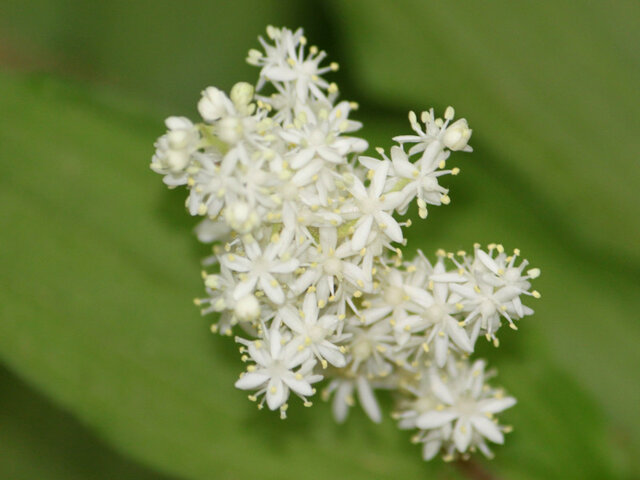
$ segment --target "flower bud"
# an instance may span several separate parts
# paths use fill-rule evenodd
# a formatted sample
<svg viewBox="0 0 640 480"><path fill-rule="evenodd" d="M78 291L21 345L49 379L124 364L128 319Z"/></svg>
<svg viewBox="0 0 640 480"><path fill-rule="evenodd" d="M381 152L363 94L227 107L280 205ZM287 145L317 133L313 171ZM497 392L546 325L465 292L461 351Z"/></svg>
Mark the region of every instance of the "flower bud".
<svg viewBox="0 0 640 480"><path fill-rule="evenodd" d="M240 233L248 233L259 224L259 219L254 209L248 204L242 201L238 201L226 207L224 216L227 223L232 229Z"/></svg>
<svg viewBox="0 0 640 480"><path fill-rule="evenodd" d="M461 150L466 147L471 136L472 131L469 127L466 119L459 119L447 128L442 139L442 143L448 148L453 151Z"/></svg>
<svg viewBox="0 0 640 480"><path fill-rule="evenodd" d="M214 121L225 115L232 107L231 103L223 92L214 87L207 87L202 93L202 97L198 104L198 110L203 119L207 121Z"/></svg>
<svg viewBox="0 0 640 480"><path fill-rule="evenodd" d="M248 107L253 99L254 91L254 87L246 82L237 82L232 88L230 94L230 98L237 110L242 113L250 113L251 108Z"/></svg>
<svg viewBox="0 0 640 480"><path fill-rule="evenodd" d="M252 294L250 294L237 301L234 311L235 315L239 321L253 321L259 318L261 312L260 305L257 298Z"/></svg>

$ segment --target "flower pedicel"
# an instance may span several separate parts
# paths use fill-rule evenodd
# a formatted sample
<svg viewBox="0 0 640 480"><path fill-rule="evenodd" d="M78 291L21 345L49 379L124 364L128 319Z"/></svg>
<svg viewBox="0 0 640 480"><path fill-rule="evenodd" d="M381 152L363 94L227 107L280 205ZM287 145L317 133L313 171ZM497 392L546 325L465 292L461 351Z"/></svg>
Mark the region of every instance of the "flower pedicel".
<svg viewBox="0 0 640 480"><path fill-rule="evenodd" d="M267 27L267 39L259 38L264 51L250 50L247 61L261 69L257 86L238 82L228 95L212 86L204 90L197 107L204 121L196 124L183 117L169 117L166 122L168 132L158 139L151 166L171 189L185 184L189 193L186 204L189 213L204 218L195 231L200 241L213 244L213 255L204 261L210 270L203 273L206 297L195 300L204 314L217 312L212 330L229 336L236 331L242 360L248 365L234 386L250 392L249 399L285 417L289 401L295 396L311 407L319 381L328 380L321 397L331 399L335 419L342 423L356 400L374 422L383 417L374 392L383 389L395 391L398 403L393 414L400 428L416 430L413 441L423 444L423 457L428 460L441 453L446 460L478 450L491 457L488 443L502 443L508 428L499 424L494 415L514 405L516 400L488 384L484 360L470 360L480 335L498 345L498 331L504 323L517 330L517 320L534 312L521 301L524 296L541 296L529 284L541 271L529 268L517 249L508 253L502 245L474 246L470 253L438 251L433 261L420 252L411 260L405 260L402 249L406 244L402 228L411 226L411 220L398 220L416 200L420 218L426 218L430 208L450 202L447 189L439 184L439 176L459 174L459 169L445 167L452 151L470 152L471 131L465 119L454 120L454 110L449 106L439 119L432 110L408 116L414 134L395 137L396 144L388 154L377 148L378 158L363 156L368 142L353 135L362 125L349 117L357 104L338 100L338 88L322 76L338 68L337 63L323 64L326 54L314 46L308 47L302 30Z"/></svg>

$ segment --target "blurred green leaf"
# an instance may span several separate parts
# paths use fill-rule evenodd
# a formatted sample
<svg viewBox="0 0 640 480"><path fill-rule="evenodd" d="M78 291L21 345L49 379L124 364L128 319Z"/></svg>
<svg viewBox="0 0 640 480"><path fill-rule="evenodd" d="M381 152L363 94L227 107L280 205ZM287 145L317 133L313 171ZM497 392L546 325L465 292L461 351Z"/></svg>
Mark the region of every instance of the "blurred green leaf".
<svg viewBox="0 0 640 480"><path fill-rule="evenodd" d="M249 48L253 48L268 23L290 25L300 13L303 4L294 0L236 0L232 2L209 0L162 0L135 2L124 0L108 0L100 2L87 2L83 0L3 0L0 17L1 54L10 55L9 60L21 66L53 70L102 83L114 84L156 104L166 116L186 108L181 114L192 114L201 89L212 84L227 91L236 82L250 79L254 74L253 69L243 62Z"/></svg>
<svg viewBox="0 0 640 480"><path fill-rule="evenodd" d="M0 158L4 159L1 195L4 222L0 259L4 288L0 293L0 356L15 370L73 412L118 449L163 470L189 478L330 478L414 478L420 476L458 476L448 464L421 462L418 449L388 419L377 427L356 414L346 426L334 426L327 405L317 405L311 410L294 405L285 423L268 412L258 412L233 385L241 366L232 340L208 335L207 321L200 319L188 299L201 293L198 260L204 253L190 234L180 191L167 192L147 167L153 140L164 128L143 106L125 98L45 78L0 76ZM627 466L611 455L617 446L597 405L563 372L572 366L560 361L558 367L549 362L547 330L557 326L561 335L571 332L546 305L541 300L538 319L523 324L521 333L508 335L497 363L506 373L500 380L520 398L521 404L505 416L518 425L507 451L486 467L509 473L509 478L603 478L617 478ZM429 237L426 243L412 235L411 244L429 247L431 240L452 249L474 231L478 240L501 238L508 243L533 230L532 237L521 245L525 252L535 252L534 262L542 266L549 288L573 281L583 268L570 263L548 232L536 230L536 223L520 215L521 200L494 178L468 172L458 213L447 212L446 224L439 220L440 209L416 233ZM628 313L613 297L615 278L610 290L604 289L596 307L618 315ZM590 295L601 288L587 274L573 288L576 295ZM565 306L562 314L584 315L593 304ZM507 207L487 209L496 199L486 191L500 194ZM389 124L372 119L372 130L388 132ZM518 233L512 230L513 214L520 221ZM637 337L637 328L627 335L627 344ZM624 351L614 358L628 360L632 354ZM559 336L561 341L577 342L575 338ZM637 386L631 385L628 392L637 394Z"/></svg>
<svg viewBox="0 0 640 480"><path fill-rule="evenodd" d="M528 1L515 3L505 0L482 2L467 0L448 2L413 0L388 1L332 1L345 64L365 98L405 114L405 109L423 110L435 104L441 115L447 103L455 106L460 116L466 117L475 131L471 144L490 144L496 169L484 175L494 177L502 173L503 180L529 194L528 203L553 221L555 233L570 248L577 244L617 269L638 271L640 264L640 203L638 199L640 132L640 58L636 52L640 41L640 2L630 0L615 2Z"/></svg>
<svg viewBox="0 0 640 480"><path fill-rule="evenodd" d="M36 479L57 480L167 480L169 477L154 473L116 455L68 414L61 411L30 389L4 368L0 367L0 426L0 478L15 480L32 480Z"/></svg>

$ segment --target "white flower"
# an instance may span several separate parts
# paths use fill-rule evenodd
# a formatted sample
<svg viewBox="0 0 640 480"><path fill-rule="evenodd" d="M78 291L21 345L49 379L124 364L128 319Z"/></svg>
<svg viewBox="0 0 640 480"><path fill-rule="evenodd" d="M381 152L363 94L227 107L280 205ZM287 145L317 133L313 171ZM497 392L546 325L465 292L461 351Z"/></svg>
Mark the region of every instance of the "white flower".
<svg viewBox="0 0 640 480"><path fill-rule="evenodd" d="M240 338L236 340L245 345L250 358L256 365L249 366L246 371L235 384L236 387L245 390L257 390L255 397L264 394L269 408L273 410L283 407L289 396L290 390L305 400L314 393L311 383L318 380L317 376L310 375L311 368L315 363L306 350L300 351L296 344L284 342L279 331L269 331L266 347L261 340L250 342ZM298 366L302 367L296 372L292 371Z"/></svg>
<svg viewBox="0 0 640 480"><path fill-rule="evenodd" d="M484 438L499 444L504 442L503 429L493 419L493 415L513 406L516 402L513 397L504 396L500 390L492 389L485 385L484 362L479 360L469 367L458 370L450 368L444 381L437 369L432 369L428 372L431 390L431 398L439 402L435 409L428 409L418 415L414 422L418 428L424 430L430 430L451 429L451 439L457 450L462 453L466 452L472 444L484 444Z"/></svg>
<svg viewBox="0 0 640 480"><path fill-rule="evenodd" d="M371 241L369 237L372 230L381 232L391 240L395 242L403 242L402 228L390 213L402 200L399 192L383 195L390 164L386 162L381 162L376 170L372 170L374 174L369 187L365 188L360 178L354 177L350 192L355 200L357 208L350 209L348 213L357 212L357 218L352 239L352 247L355 251L359 251Z"/></svg>
<svg viewBox="0 0 640 480"><path fill-rule="evenodd" d="M294 32L284 28L278 29L271 27L267 29L268 36L275 42L273 46L259 38L265 50L265 55L255 50L250 51L248 59L250 64L262 66L260 76L265 80L276 82L290 82L295 86L296 94L300 100L306 99L310 93L317 98L323 98L326 94L322 91L330 88L330 84L320 76L338 69L338 65L334 63L324 67L319 66L326 56L325 51L320 51L314 46L310 47L309 53L305 55L306 38L304 37L301 28Z"/></svg>
<svg viewBox="0 0 640 480"><path fill-rule="evenodd" d="M474 342L480 331L484 331L487 337L497 342L495 334L501 324L500 317L505 318L513 329L517 329L514 321L534 312L523 305L520 298L523 294L539 298L540 294L536 290L529 292L530 284L529 280L537 277L540 273L538 269L532 269L527 275L522 275L522 270L529 264L524 260L519 267L514 267L514 261L520 251L516 250L513 256L507 257L502 246L493 244L489 248L489 254L482 251L479 245L475 246L475 257L464 257L464 264L458 264L461 270L465 270L468 281L463 284L452 284L450 288L461 297L460 302L466 315L464 322L473 325L472 338ZM495 261L492 256L494 249L499 253Z"/></svg>
<svg viewBox="0 0 640 480"><path fill-rule="evenodd" d="M308 164L315 156L329 163L338 164L346 163L348 154L363 152L368 146L367 142L359 138L343 136L342 133L356 130L360 127L359 123L351 121L347 117L351 108L348 102L342 102L329 111L321 109L316 116L311 108L301 108L293 125L280 131L279 135L287 142L298 147L291 159L291 167L296 170Z"/></svg>
<svg viewBox="0 0 640 480"><path fill-rule="evenodd" d="M299 338L299 349L309 348L325 369L327 366L327 362L337 368L345 367L346 361L344 354L344 347L340 348L336 343L344 339L345 335L335 335L340 321L337 315L324 315L319 317L319 311L316 293L310 292L305 297L302 310L298 312L293 309L284 307L279 313L284 323L291 329L295 338Z"/></svg>
<svg viewBox="0 0 640 480"><path fill-rule="evenodd" d="M242 273L241 282L236 285L232 296L237 300L253 292L257 284L273 303L282 304L285 299L284 293L280 284L273 274L284 274L293 272L299 265L298 259L289 259L285 260L276 257L281 246L278 242L270 242L264 251L256 240L248 237L243 244L247 257L232 253L225 255L221 258L222 264L232 271Z"/></svg>
<svg viewBox="0 0 640 480"><path fill-rule="evenodd" d="M450 341L463 352L470 354L473 350L473 344L468 334L453 315L457 314L459 310L457 301L459 297L450 296L450 287L452 283L441 281L433 281L434 278L445 278L444 266L443 262L437 262L434 268L433 274L430 278L432 287L432 293L426 292L419 296L415 297L415 303L419 304L420 308L415 310L419 319L412 319L411 325L414 331L426 331L423 337L417 337L418 353L424 350L428 351L432 344L435 352L435 359L438 366L443 367L449 355ZM454 274L456 279L460 275Z"/></svg>
<svg viewBox="0 0 640 480"><path fill-rule="evenodd" d="M405 195L405 200L399 208L402 212L413 199L417 197L419 209L419 214L421 218L426 218L427 214L427 204L434 205L449 204L448 190L439 184L437 178L446 174L457 174L460 169L444 170L443 169L437 170L440 164L431 160L426 153L415 163L411 163L407 155L401 147L395 146L391 148L391 157L394 173L395 175L405 180L398 183L403 186L402 191Z"/></svg>
<svg viewBox="0 0 640 480"><path fill-rule="evenodd" d="M350 241L337 246L338 239L337 230L331 227L319 228L319 245L315 248L308 249L309 263L302 264L306 269L296 280L292 288L298 292L303 292L312 285L316 289L319 300L324 303L331 297L336 297L336 284L346 281L362 291L369 291L372 287L366 275L353 259L358 255L353 251Z"/></svg>
<svg viewBox="0 0 640 480"><path fill-rule="evenodd" d="M449 126L450 121L454 118L454 111L452 107L448 107L445 112L444 119L439 118L435 118L433 109L421 112L421 120L425 126L424 131L421 127L414 112L409 112L409 120L412 128L417 135L407 135L394 137L394 140L402 144L407 143L416 143L409 151L409 155L419 152L424 151L430 147L434 148L438 151L445 147L454 150L460 150L469 152L473 149L467 144L472 132L469 128L465 119L460 119Z"/></svg>

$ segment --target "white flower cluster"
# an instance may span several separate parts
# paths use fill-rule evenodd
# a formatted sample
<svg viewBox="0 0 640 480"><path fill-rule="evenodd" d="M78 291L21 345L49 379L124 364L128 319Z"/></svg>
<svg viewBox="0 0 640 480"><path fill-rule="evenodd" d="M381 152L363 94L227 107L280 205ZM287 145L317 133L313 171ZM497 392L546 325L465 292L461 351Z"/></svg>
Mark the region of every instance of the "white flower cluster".
<svg viewBox="0 0 640 480"><path fill-rule="evenodd" d="M484 362L467 360L481 334L498 345L497 332L503 323L515 329L517 320L533 312L521 302L522 296L540 296L529 284L540 272L519 259L519 251L508 254L501 245L475 246L472 254L438 252L434 263L420 252L412 261L404 260L400 247L407 244L402 230L412 222L397 220L415 199L420 217L427 217L428 207L449 203L448 190L438 183L439 176L459 173L459 168L445 169L451 151L472 151L468 143L471 132L465 119L454 120L454 109L447 108L442 119L432 111L408 115L414 135L396 137L388 156L378 148L379 159L360 155L369 147L366 141L351 135L362 125L348 117L358 105L338 99L338 88L322 76L338 68L337 64L322 65L326 53L308 45L302 31L267 27L267 39L259 38L264 51L250 50L247 61L261 69L257 86L238 82L228 95L212 86L204 90L198 108L204 121L195 124L183 117L167 118L168 132L158 140L151 166L170 188L186 184L189 194L186 204L190 214L204 217L196 232L202 242L213 242L213 256L205 260L213 273L203 273L207 296L196 301L204 313L217 312L213 330L230 336L235 329L243 361L249 364L235 386L252 392L249 398L284 416L292 393L310 407L317 381L329 379L323 397L333 396L333 411L337 421L344 421L356 395L371 420L382 421L375 390L394 390L400 397L396 414L401 428L417 429L416 442L423 442L425 460L442 451L447 459L478 449L488 455L487 440L502 444L504 428L492 416L514 404L515 400L485 384Z"/></svg>

